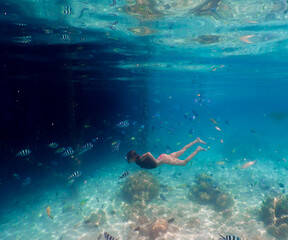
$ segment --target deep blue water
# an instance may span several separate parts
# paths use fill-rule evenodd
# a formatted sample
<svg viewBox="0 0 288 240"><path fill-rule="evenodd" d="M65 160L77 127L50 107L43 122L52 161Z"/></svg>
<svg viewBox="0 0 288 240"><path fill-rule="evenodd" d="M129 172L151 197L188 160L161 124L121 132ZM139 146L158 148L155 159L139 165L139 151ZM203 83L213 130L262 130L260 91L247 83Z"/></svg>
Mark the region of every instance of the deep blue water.
<svg viewBox="0 0 288 240"><path fill-rule="evenodd" d="M0 2L0 134L0 184L1 202L13 205L19 191L26 194L60 184L63 176L79 168L88 175L101 166L106 165L108 160L124 163L127 151L134 149L141 153L149 151L156 155L168 151L175 151L199 135L211 148L207 153L207 161L218 161L218 157L228 158L235 162L242 158L253 159L268 158L278 164L280 168L286 167L288 133L288 96L287 1L281 1L213 1L199 1L200 5L212 6L210 10L203 13L195 5L195 1L189 5L164 2L151 1L151 8L158 13L162 9L163 13L149 18L143 13L124 11L126 5L133 4L129 1L116 1L116 6L110 7L111 1L82 1L70 3L66 1L37 1L6 1ZM51 142L56 142L63 146L76 148L94 139L94 148L81 157L81 163L66 161L46 146ZM22 149L32 150L29 159L15 156ZM23 190L22 183L27 176L32 178L31 188ZM131 28L152 30L150 34L136 34ZM111 151L114 140L121 142L119 151ZM120 128L115 125L127 119L130 125L126 128ZM211 121L211 117L217 121L222 131L217 131Z"/></svg>

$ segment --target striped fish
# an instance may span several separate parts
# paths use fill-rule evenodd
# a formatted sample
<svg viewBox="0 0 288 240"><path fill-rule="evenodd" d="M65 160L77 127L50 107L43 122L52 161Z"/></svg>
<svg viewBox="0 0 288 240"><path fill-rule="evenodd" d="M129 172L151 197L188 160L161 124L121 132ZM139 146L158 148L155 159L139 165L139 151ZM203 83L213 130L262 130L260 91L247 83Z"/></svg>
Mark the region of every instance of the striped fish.
<svg viewBox="0 0 288 240"><path fill-rule="evenodd" d="M62 156L66 157L70 156L74 154L74 150L70 147L68 147L62 154Z"/></svg>
<svg viewBox="0 0 288 240"><path fill-rule="evenodd" d="M90 142L89 142L84 145L80 147L79 155L80 154L82 154L93 148L94 145Z"/></svg>
<svg viewBox="0 0 288 240"><path fill-rule="evenodd" d="M25 149L21 150L20 152L18 152L16 156L19 157L24 157L30 155L31 151L30 149Z"/></svg>
<svg viewBox="0 0 288 240"><path fill-rule="evenodd" d="M22 186L26 186L30 184L31 183L31 179L32 178L28 177L22 182Z"/></svg>
<svg viewBox="0 0 288 240"><path fill-rule="evenodd" d="M23 44L27 44L31 42L32 40L31 41L31 36L22 36L24 37L19 37L15 38L15 42Z"/></svg>
<svg viewBox="0 0 288 240"><path fill-rule="evenodd" d="M124 171L126 172L123 172L119 178L120 179L122 179L129 175L129 171Z"/></svg>
<svg viewBox="0 0 288 240"><path fill-rule="evenodd" d="M82 173L80 172L82 171L75 171L75 172L71 174L68 178L69 181L73 181L72 180L74 181L74 179L80 177Z"/></svg>
<svg viewBox="0 0 288 240"><path fill-rule="evenodd" d="M105 232L104 233L104 238L107 240L116 240L120 238L117 238L117 239L110 235L109 233Z"/></svg>
<svg viewBox="0 0 288 240"><path fill-rule="evenodd" d="M241 240L239 237L230 235L222 236L224 235L218 234L222 237L218 240Z"/></svg>
<svg viewBox="0 0 288 240"><path fill-rule="evenodd" d="M67 34L62 34L62 40L65 41L70 41L70 36Z"/></svg>
<svg viewBox="0 0 288 240"><path fill-rule="evenodd" d="M163 201L166 201L166 198L161 192L160 197Z"/></svg>
<svg viewBox="0 0 288 240"><path fill-rule="evenodd" d="M69 6L64 6L63 13L65 15L72 15L72 8Z"/></svg>

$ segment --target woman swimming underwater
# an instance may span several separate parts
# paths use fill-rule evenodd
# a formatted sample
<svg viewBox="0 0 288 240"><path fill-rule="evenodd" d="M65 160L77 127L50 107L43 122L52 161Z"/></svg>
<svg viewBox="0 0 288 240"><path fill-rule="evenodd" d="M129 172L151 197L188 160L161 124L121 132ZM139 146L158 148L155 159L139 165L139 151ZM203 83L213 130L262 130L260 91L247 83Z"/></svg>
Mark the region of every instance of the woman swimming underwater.
<svg viewBox="0 0 288 240"><path fill-rule="evenodd" d="M149 152L146 153L141 156L134 151L133 150L128 152L126 156L128 163L136 162L135 163L142 168L149 169L153 169L161 165L165 164L179 166L186 166L187 164L198 152L203 151L207 151L207 150L199 146L198 145L197 149L184 160L180 160L179 157L187 150L196 143L207 144L198 137L197 139L183 147L180 151L174 152L170 154L161 154L157 159Z"/></svg>

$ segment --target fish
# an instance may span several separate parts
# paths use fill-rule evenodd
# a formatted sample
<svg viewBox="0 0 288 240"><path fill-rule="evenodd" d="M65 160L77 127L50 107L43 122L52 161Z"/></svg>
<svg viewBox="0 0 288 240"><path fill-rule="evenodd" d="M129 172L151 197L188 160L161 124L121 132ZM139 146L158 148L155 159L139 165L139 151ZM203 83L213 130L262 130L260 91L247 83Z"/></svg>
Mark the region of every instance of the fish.
<svg viewBox="0 0 288 240"><path fill-rule="evenodd" d="M70 36L67 34L62 34L62 40L65 41L70 41Z"/></svg>
<svg viewBox="0 0 288 240"><path fill-rule="evenodd" d="M100 240L102 236L102 233L100 233L97 239L98 240Z"/></svg>
<svg viewBox="0 0 288 240"><path fill-rule="evenodd" d="M84 145L80 147L80 149L79 154L83 154L83 153L87 152L87 151L92 149L94 145L90 142L89 142Z"/></svg>
<svg viewBox="0 0 288 240"><path fill-rule="evenodd" d="M118 23L118 21L113 21L115 22L111 22L110 25L117 25Z"/></svg>
<svg viewBox="0 0 288 240"><path fill-rule="evenodd" d="M117 140L119 141L115 141L111 144L112 146L112 152L117 151L119 151L121 141Z"/></svg>
<svg viewBox="0 0 288 240"><path fill-rule="evenodd" d="M170 219L166 222L171 223L175 221L175 218L172 218Z"/></svg>
<svg viewBox="0 0 288 240"><path fill-rule="evenodd" d="M72 8L69 6L64 6L63 13L65 15L72 15Z"/></svg>
<svg viewBox="0 0 288 240"><path fill-rule="evenodd" d="M127 128L129 125L129 121L127 120L123 121L122 121L117 124L116 127L121 128Z"/></svg>
<svg viewBox="0 0 288 240"><path fill-rule="evenodd" d="M210 121L216 125L218 125L218 124L215 119L211 118L210 117Z"/></svg>
<svg viewBox="0 0 288 240"><path fill-rule="evenodd" d="M84 205L90 200L88 198L85 199L80 202L81 207L82 206Z"/></svg>
<svg viewBox="0 0 288 240"><path fill-rule="evenodd" d="M279 187L282 188L284 188L285 187L283 183L279 183Z"/></svg>
<svg viewBox="0 0 288 240"><path fill-rule="evenodd" d="M46 208L46 212L49 217L49 218L54 219L52 215L51 214L51 208L49 206Z"/></svg>
<svg viewBox="0 0 288 240"><path fill-rule="evenodd" d="M128 176L129 175L129 171L126 171L122 173L119 177L119 179L122 179Z"/></svg>
<svg viewBox="0 0 288 240"><path fill-rule="evenodd" d="M30 155L31 151L30 149L24 149L20 151L15 155L18 157L24 157Z"/></svg>
<svg viewBox="0 0 288 240"><path fill-rule="evenodd" d="M107 240L116 240L120 238L117 238L117 239L110 235L109 233L105 232L104 233L104 238Z"/></svg>
<svg viewBox="0 0 288 240"><path fill-rule="evenodd" d="M112 0L112 4L111 2L110 7L115 6L117 4L116 0Z"/></svg>
<svg viewBox="0 0 288 240"><path fill-rule="evenodd" d="M59 145L59 144L55 142L50 142L52 143L48 144L48 147L54 149L58 147Z"/></svg>
<svg viewBox="0 0 288 240"><path fill-rule="evenodd" d="M221 129L217 126L215 126L215 129L219 131L221 131Z"/></svg>
<svg viewBox="0 0 288 240"><path fill-rule="evenodd" d="M15 38L15 42L23 44L27 44L31 42L32 40L31 41L31 36L22 36L24 37L19 37Z"/></svg>
<svg viewBox="0 0 288 240"><path fill-rule="evenodd" d="M245 169L256 163L256 159L255 161L251 161L246 163L241 166L241 169Z"/></svg>
<svg viewBox="0 0 288 240"><path fill-rule="evenodd" d="M230 235L222 236L224 235L218 234L222 237L218 240L241 240L239 237Z"/></svg>
<svg viewBox="0 0 288 240"><path fill-rule="evenodd" d="M159 195L162 200L165 201L166 201L166 198L162 193Z"/></svg>
<svg viewBox="0 0 288 240"><path fill-rule="evenodd" d="M32 180L30 179L32 178L28 177L22 182L22 186L26 186L30 184Z"/></svg>
<svg viewBox="0 0 288 240"><path fill-rule="evenodd" d="M222 161L221 161L220 161L215 164L220 165L222 165L226 163Z"/></svg>
<svg viewBox="0 0 288 240"><path fill-rule="evenodd" d="M19 180L20 178L19 174L15 173L12 174L15 179Z"/></svg>
<svg viewBox="0 0 288 240"><path fill-rule="evenodd" d="M99 137L96 137L92 139L93 144L94 143L99 140Z"/></svg>
<svg viewBox="0 0 288 240"><path fill-rule="evenodd" d="M70 156L74 154L74 150L70 147L68 147L64 152L63 150L62 156L66 157Z"/></svg>
<svg viewBox="0 0 288 240"><path fill-rule="evenodd" d="M56 154L64 152L66 149L67 148L62 147L60 148L58 148L54 153Z"/></svg>
<svg viewBox="0 0 288 240"><path fill-rule="evenodd" d="M80 177L82 175L81 171L75 171L75 172L71 174L68 178L68 182L69 181L73 182L75 179L76 178Z"/></svg>

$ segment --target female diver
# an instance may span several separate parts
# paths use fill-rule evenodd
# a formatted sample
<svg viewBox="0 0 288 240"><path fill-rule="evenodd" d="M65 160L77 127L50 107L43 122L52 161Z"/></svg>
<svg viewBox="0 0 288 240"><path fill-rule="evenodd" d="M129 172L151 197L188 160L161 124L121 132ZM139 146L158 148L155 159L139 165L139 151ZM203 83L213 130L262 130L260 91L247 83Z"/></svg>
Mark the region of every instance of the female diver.
<svg viewBox="0 0 288 240"><path fill-rule="evenodd" d="M197 139L183 147L180 151L174 152L170 154L161 154L157 159L149 152L146 153L141 156L134 151L133 150L128 152L126 156L128 163L136 162L135 163L142 168L149 169L153 169L163 164L173 165L178 166L186 166L187 164L198 152L203 151L207 151L207 150L199 146L198 145L197 149L184 160L180 160L179 157L187 150L196 143L207 144L198 137Z"/></svg>

